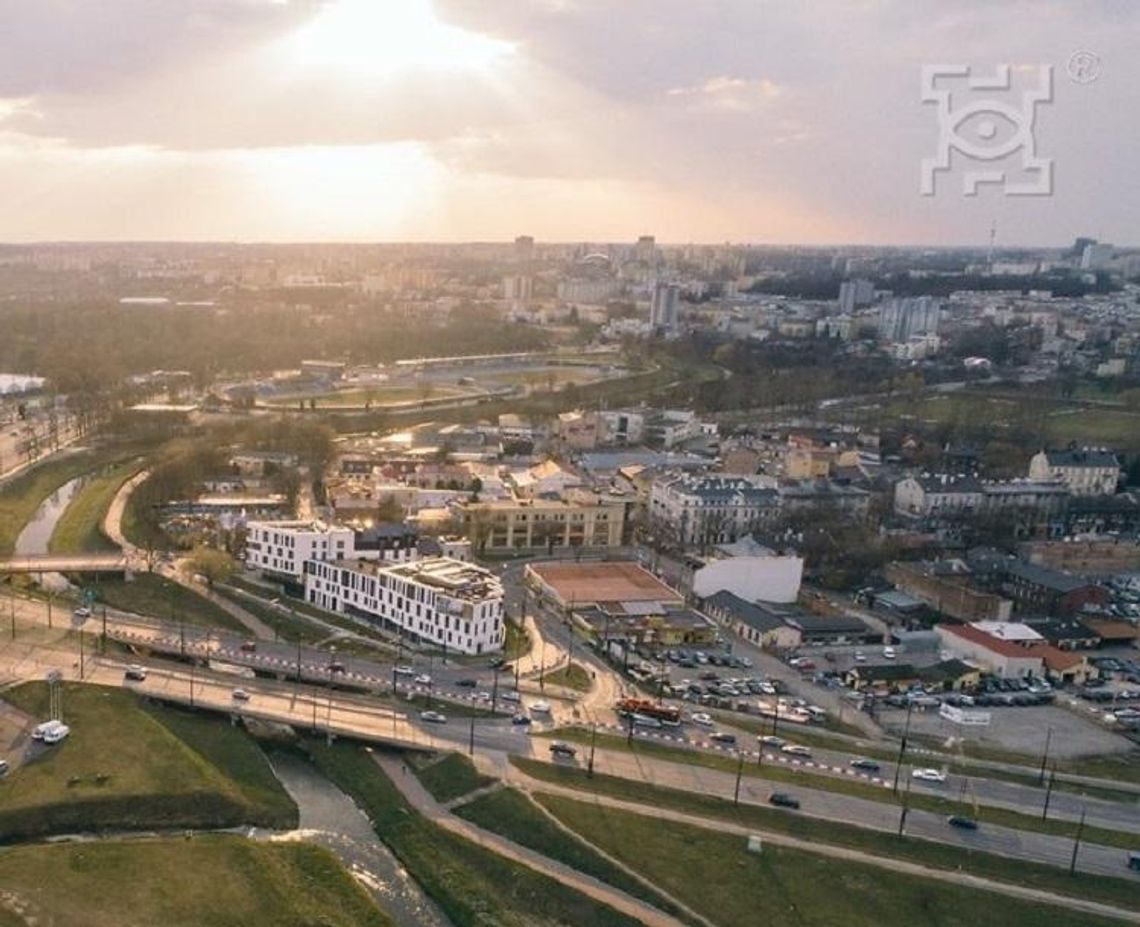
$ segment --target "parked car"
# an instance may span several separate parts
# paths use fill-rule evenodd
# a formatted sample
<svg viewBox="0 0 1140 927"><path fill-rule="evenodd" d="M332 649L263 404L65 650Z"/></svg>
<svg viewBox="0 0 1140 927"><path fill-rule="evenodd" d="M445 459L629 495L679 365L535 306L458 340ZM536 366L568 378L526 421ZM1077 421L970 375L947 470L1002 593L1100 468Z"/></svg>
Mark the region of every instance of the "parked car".
<svg viewBox="0 0 1140 927"><path fill-rule="evenodd" d="M551 712L551 708L550 704L544 701L538 701L531 704L530 707L532 713L539 713L548 714Z"/></svg>
<svg viewBox="0 0 1140 927"><path fill-rule="evenodd" d="M912 778L935 783L945 783L947 778L946 774L938 769L930 768L917 768L912 770Z"/></svg>
<svg viewBox="0 0 1140 927"><path fill-rule="evenodd" d="M709 714L703 712L699 712L692 715L691 718L692 722L698 725L706 727L710 727L714 724L713 720Z"/></svg>
<svg viewBox="0 0 1140 927"><path fill-rule="evenodd" d="M49 732L62 724L61 721L53 719L39 724L33 729L32 736L34 740L43 741Z"/></svg>
<svg viewBox="0 0 1140 927"><path fill-rule="evenodd" d="M792 809L800 809L800 801L790 794L781 792L775 792L770 795L768 800L770 804L774 806Z"/></svg>
<svg viewBox="0 0 1140 927"><path fill-rule="evenodd" d="M978 830L978 824L975 819L961 815L952 815L947 818L947 823L951 826L962 829L969 830Z"/></svg>
<svg viewBox="0 0 1140 927"><path fill-rule="evenodd" d="M850 767L856 769L869 772L878 772L881 768L879 763L873 760L865 758L854 758L849 763Z"/></svg>
<svg viewBox="0 0 1140 927"><path fill-rule="evenodd" d="M420 719L425 722L441 724L445 724L447 720L446 716L438 712L430 710L425 710L420 712Z"/></svg>
<svg viewBox="0 0 1140 927"><path fill-rule="evenodd" d="M45 731L42 737L42 742L48 745L52 745L60 742L68 736L70 732L69 726L58 721L54 726Z"/></svg>

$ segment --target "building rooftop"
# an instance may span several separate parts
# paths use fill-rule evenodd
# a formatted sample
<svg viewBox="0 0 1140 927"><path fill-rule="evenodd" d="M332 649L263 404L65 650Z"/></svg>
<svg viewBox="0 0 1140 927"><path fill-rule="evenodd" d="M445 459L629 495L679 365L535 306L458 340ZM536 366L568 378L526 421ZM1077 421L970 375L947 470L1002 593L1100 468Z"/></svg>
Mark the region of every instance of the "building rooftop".
<svg viewBox="0 0 1140 927"><path fill-rule="evenodd" d="M1117 468L1119 463L1114 453L1104 448L1086 448L1077 449L1051 450L1044 451L1048 466L1056 467L1072 468L1076 467L1097 468Z"/></svg>
<svg viewBox="0 0 1140 927"><path fill-rule="evenodd" d="M1064 594L1091 585L1082 577L1045 567L1021 561L1012 561L1006 568L1009 575L1023 580L1028 583L1040 586Z"/></svg>
<svg viewBox="0 0 1140 927"><path fill-rule="evenodd" d="M721 610L750 627L761 632L773 631L787 625L786 617L794 611L763 603L755 603L747 601L727 590L721 590L704 600L705 607L711 610Z"/></svg>
<svg viewBox="0 0 1140 927"><path fill-rule="evenodd" d="M384 574L432 587L448 595L473 601L478 601L502 596L503 590L497 575L475 564L447 558L439 557L422 559L400 564L394 564L383 561L338 561L336 565L374 575Z"/></svg>

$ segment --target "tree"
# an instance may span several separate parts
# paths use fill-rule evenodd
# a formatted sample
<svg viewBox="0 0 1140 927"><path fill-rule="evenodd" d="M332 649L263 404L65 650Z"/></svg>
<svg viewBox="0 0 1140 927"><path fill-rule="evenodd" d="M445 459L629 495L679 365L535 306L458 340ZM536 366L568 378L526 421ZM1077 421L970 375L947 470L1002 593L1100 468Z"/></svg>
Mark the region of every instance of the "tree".
<svg viewBox="0 0 1140 927"><path fill-rule="evenodd" d="M216 583L225 583L236 573L236 564L233 558L226 552L206 547L196 547L186 562L186 571L194 575L200 575L205 577L208 586L212 588Z"/></svg>
<svg viewBox="0 0 1140 927"><path fill-rule="evenodd" d="M392 494L388 494L380 500L377 509L377 522L396 522L403 521L405 513L403 508Z"/></svg>

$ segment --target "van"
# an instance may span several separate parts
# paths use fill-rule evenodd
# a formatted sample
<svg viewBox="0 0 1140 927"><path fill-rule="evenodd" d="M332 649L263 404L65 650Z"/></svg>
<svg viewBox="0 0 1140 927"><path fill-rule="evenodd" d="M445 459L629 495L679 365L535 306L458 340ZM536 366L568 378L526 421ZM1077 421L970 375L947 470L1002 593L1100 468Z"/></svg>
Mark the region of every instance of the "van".
<svg viewBox="0 0 1140 927"><path fill-rule="evenodd" d="M32 736L34 740L43 741L48 733L63 723L58 720L49 720L39 724L33 729Z"/></svg>

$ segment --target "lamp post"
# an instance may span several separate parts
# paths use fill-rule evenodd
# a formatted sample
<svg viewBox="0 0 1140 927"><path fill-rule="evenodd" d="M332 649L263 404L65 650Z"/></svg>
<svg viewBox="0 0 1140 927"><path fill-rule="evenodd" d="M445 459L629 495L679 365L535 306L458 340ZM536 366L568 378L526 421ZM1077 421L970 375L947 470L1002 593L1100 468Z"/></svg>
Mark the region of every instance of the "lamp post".
<svg viewBox="0 0 1140 927"><path fill-rule="evenodd" d="M475 717L476 711L476 697L474 692L471 696L471 703L469 731L469 756L473 756L474 750Z"/></svg>
<svg viewBox="0 0 1140 927"><path fill-rule="evenodd" d="M1044 748L1041 760L1038 782L1039 785L1044 784L1047 760L1051 741L1052 728L1050 725L1047 730L1047 734Z"/></svg>
<svg viewBox="0 0 1140 927"><path fill-rule="evenodd" d="M328 683L327 702L326 725L327 733L331 741L331 714L332 706L333 678L336 650L335 645L330 645L328 671Z"/></svg>
<svg viewBox="0 0 1140 927"><path fill-rule="evenodd" d="M738 762L734 790L733 805L739 805L739 795L744 762L744 755L743 751L738 751Z"/></svg>
<svg viewBox="0 0 1140 927"><path fill-rule="evenodd" d="M1086 810L1083 806L1080 818L1075 836L1069 872L1070 876L1074 875L1080 846L1081 838L1085 821Z"/></svg>
<svg viewBox="0 0 1140 927"><path fill-rule="evenodd" d="M588 759L587 772L587 777L592 778L594 773L594 765L596 742L596 738L597 726L596 722L591 722L591 732L590 751Z"/></svg>

